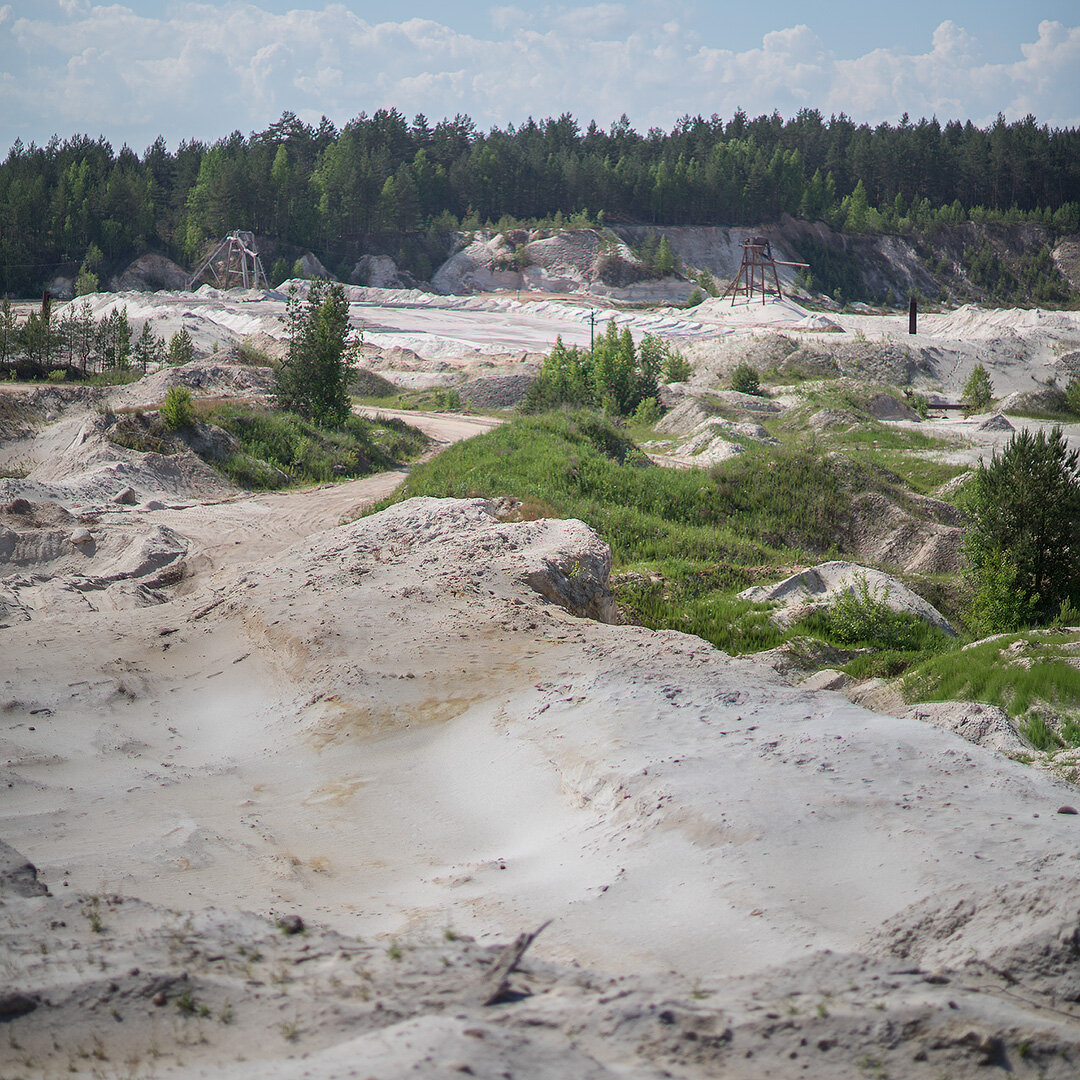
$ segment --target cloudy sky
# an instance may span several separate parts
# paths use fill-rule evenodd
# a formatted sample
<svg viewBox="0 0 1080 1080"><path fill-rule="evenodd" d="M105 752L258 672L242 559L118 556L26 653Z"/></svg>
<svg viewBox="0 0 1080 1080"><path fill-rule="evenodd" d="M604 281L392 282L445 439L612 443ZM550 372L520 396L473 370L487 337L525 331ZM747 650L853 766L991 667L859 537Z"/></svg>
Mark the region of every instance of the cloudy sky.
<svg viewBox="0 0 1080 1080"><path fill-rule="evenodd" d="M324 113L339 126L360 112L395 106L408 117L423 113L432 121L465 112L483 129L571 112L583 124L594 118L605 128L625 111L635 128L669 127L682 114L729 117L740 106L751 115L777 110L787 118L806 105L873 123L933 115L988 124L1001 111L1011 120L1030 113L1051 126L1080 126L1080 4L1075 0L1038 0L1031 6L997 0L906 0L904 4L759 2L627 0L612 3L496 4L404 0L394 5L306 0L230 0L221 4L175 0L102 4L87 0L18 0L0 6L0 148L83 133L142 151L161 133L174 150L181 138L213 140L235 131L262 130L288 109L315 124Z"/></svg>

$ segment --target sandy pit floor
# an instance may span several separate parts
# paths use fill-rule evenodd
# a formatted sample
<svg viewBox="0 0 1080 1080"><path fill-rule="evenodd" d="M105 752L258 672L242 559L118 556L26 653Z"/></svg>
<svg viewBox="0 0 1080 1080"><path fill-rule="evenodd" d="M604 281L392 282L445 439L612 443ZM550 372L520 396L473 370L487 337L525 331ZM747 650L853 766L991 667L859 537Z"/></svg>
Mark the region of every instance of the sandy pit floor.
<svg viewBox="0 0 1080 1080"><path fill-rule="evenodd" d="M923 722L863 710L835 693L791 686L763 663L728 657L695 637L610 624L609 550L580 522L503 523L483 500L412 500L371 517L351 519L400 481L401 473L287 494L248 496L220 490L194 466L175 474L98 441L91 407L62 402L52 422L19 438L29 474L3 480L5 558L0 642L0 836L0 946L0 1075L262 1076L795 1077L1037 1075L1072 1078L1080 1067L1080 815L1077 789ZM494 419L405 414L446 443L494 424ZM491 994L502 945L550 920L526 957ZM1051 359L1065 328L1046 332L1028 351ZM112 501L125 484L135 501Z"/></svg>

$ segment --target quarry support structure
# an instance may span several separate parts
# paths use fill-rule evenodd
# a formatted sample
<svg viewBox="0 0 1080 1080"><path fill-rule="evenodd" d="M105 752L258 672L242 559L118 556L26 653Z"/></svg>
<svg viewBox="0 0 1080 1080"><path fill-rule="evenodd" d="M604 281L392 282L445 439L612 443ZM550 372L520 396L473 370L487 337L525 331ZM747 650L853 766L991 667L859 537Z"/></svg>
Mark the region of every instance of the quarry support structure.
<svg viewBox="0 0 1080 1080"><path fill-rule="evenodd" d="M735 276L721 295L726 296L730 291L733 307L737 295L744 294L749 304L755 291L760 289L763 305L769 292L775 291L777 298L783 298L776 266L809 267L807 263L778 260L773 258L769 239L761 236L745 237L742 242L743 250L742 261ZM767 283L767 275L771 275L771 283Z"/></svg>
<svg viewBox="0 0 1080 1080"><path fill-rule="evenodd" d="M268 287L268 281L256 248L254 234L248 231L237 231L224 238L200 267L189 283L189 290L193 290L200 278L208 271L212 273L216 287L223 289L239 287L250 288Z"/></svg>

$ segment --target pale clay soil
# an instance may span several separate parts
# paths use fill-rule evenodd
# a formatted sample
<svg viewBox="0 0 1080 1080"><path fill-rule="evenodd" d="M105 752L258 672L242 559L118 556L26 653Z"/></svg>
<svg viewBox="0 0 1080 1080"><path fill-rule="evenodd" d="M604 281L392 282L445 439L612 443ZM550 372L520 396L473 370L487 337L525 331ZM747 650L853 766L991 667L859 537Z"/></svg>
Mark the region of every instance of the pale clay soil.
<svg viewBox="0 0 1080 1080"><path fill-rule="evenodd" d="M580 522L505 522L483 501L412 500L372 517L356 517L400 482L403 471L286 494L238 495L196 458L171 461L113 447L100 434L101 399L152 406L164 391L152 378L115 392L40 397L21 421L5 412L0 464L28 474L0 481L0 826L0 880L0 1077L479 1077L549 1078L770 1077L1075 1077L1080 1070L1080 815L1077 789L921 718L869 711L832 690L792 685L763 661L731 658L692 636L612 625L608 548ZM554 339L588 342L587 309L577 302L373 297L353 303L371 347L400 349L412 370L513 374ZM922 320L918 386L954 397L976 358L991 368L998 394L1029 388L1080 342L1077 316L962 312ZM638 335L651 328L687 346L703 386L768 327L821 347L862 335L909 344L899 319L836 315L846 334L801 329L797 305L752 311L706 304L704 310L618 313ZM205 343L275 332L276 300L203 294L135 297L162 329L189 323ZM402 414L445 444L489 428L497 418ZM973 461L1010 435L980 427L981 418L930 422L967 440L956 452ZM551 920L504 982L497 948ZM199 392L239 393L225 364ZM281 916L300 916L300 934L277 927ZM28 390L3 385L3 401L23 401Z"/></svg>

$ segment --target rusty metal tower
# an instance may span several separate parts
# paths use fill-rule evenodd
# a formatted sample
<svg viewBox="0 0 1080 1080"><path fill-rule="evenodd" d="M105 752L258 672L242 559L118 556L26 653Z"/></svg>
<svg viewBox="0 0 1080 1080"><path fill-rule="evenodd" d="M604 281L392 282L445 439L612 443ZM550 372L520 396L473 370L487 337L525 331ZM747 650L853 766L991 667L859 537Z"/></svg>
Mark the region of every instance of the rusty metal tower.
<svg viewBox="0 0 1080 1080"><path fill-rule="evenodd" d="M208 271L212 272L216 288L225 289L238 287L251 288L268 288L268 281L255 246L254 234L247 231L239 231L227 236L204 262L191 280L188 289L194 289L196 282Z"/></svg>
<svg viewBox="0 0 1080 1080"><path fill-rule="evenodd" d="M731 293L733 306L737 295L745 295L747 303L751 302L755 290L761 290L762 304L766 303L767 294L773 292L779 298L783 298L776 266L808 267L807 263L776 260L772 256L770 242L766 237L752 236L742 239L743 252L742 261L737 273L721 296ZM767 283L767 275L771 275L771 283Z"/></svg>

